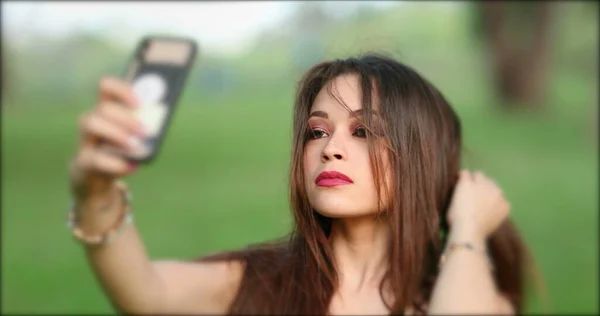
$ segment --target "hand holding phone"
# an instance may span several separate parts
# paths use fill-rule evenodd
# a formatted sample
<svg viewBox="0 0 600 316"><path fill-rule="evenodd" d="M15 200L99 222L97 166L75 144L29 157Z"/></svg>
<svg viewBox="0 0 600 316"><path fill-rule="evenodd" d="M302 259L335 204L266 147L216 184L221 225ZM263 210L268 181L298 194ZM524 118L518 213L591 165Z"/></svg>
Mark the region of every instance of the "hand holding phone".
<svg viewBox="0 0 600 316"><path fill-rule="evenodd" d="M116 178L131 174L140 163L147 163L155 157L167 130L190 69L196 56L196 44L189 39L157 37L146 37L139 45L125 73L125 78L105 78L98 84L98 99L95 107L83 114L79 119L80 142L75 156L72 160L69 169L71 188L76 199L80 200L104 194Z"/></svg>

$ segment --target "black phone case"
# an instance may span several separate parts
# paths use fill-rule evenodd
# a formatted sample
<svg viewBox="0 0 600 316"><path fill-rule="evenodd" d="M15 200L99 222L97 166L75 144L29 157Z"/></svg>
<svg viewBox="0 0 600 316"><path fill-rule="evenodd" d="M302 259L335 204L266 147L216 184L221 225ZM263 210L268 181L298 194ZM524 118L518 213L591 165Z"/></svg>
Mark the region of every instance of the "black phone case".
<svg viewBox="0 0 600 316"><path fill-rule="evenodd" d="M144 139L143 143L150 148L150 153L142 158L128 156L128 159L136 163L148 163L155 158L161 147L169 127L172 121L176 106L182 93L197 55L197 45L195 41L189 38L160 36L147 36L142 39L129 63L129 66L136 62L140 65L128 82L133 83L138 78L146 74L152 73L157 74L163 77L167 84L167 90L161 101L169 108L163 123L156 137ZM162 64L146 63L143 59L143 52L151 40L176 41L184 41L190 44L191 50L189 57L185 64L181 66L177 66Z"/></svg>

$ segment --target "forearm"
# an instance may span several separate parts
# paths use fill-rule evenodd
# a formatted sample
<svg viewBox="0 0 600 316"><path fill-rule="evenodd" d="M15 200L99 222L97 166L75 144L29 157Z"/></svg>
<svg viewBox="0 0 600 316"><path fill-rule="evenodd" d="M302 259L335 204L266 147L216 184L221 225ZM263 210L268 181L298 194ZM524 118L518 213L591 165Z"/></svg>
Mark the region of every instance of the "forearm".
<svg viewBox="0 0 600 316"><path fill-rule="evenodd" d="M85 252L92 268L99 282L114 306L122 312L140 314L144 314L156 312L161 303L163 287L158 275L154 270L144 245L135 226L130 225L108 245L96 247L92 246L85 246ZM86 234L98 234L106 231L119 221L121 212L120 207L122 206L118 201L107 204L108 197L87 201L81 205L78 224Z"/></svg>
<svg viewBox="0 0 600 316"><path fill-rule="evenodd" d="M486 255L480 252L466 249L459 249L449 253L436 282L433 291L428 310L429 314L458 314L473 313L480 314L484 313L499 314L498 300L499 296ZM451 231L448 240L448 244L469 242L478 249L485 249L485 239L481 237L470 227L464 226Z"/></svg>

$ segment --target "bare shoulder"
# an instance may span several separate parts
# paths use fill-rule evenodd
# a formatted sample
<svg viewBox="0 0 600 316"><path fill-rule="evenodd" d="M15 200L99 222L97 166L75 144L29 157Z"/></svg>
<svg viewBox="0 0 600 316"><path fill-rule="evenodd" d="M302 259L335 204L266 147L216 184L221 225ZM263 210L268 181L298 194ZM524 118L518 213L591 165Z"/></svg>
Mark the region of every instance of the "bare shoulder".
<svg viewBox="0 0 600 316"><path fill-rule="evenodd" d="M179 261L162 260L153 262L154 267L161 278L166 290L165 306L161 309L161 313L176 314L225 314L228 310L236 295L242 278L245 265L241 260L205 261Z"/></svg>

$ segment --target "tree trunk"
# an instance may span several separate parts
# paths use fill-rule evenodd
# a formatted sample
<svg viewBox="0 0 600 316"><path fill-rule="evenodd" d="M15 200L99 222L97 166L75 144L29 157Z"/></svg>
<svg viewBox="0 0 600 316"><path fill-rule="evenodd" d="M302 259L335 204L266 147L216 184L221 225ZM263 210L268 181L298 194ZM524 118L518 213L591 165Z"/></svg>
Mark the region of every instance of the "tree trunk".
<svg viewBox="0 0 600 316"><path fill-rule="evenodd" d="M550 2L516 3L493 1L480 3L480 12L482 16L484 37L490 48L492 58L494 82L497 96L500 100L502 105L508 107L518 107L541 108L544 104L544 93L545 81L547 73L550 23ZM517 27L510 25L511 21L518 22ZM520 36L523 41L519 42Z"/></svg>

